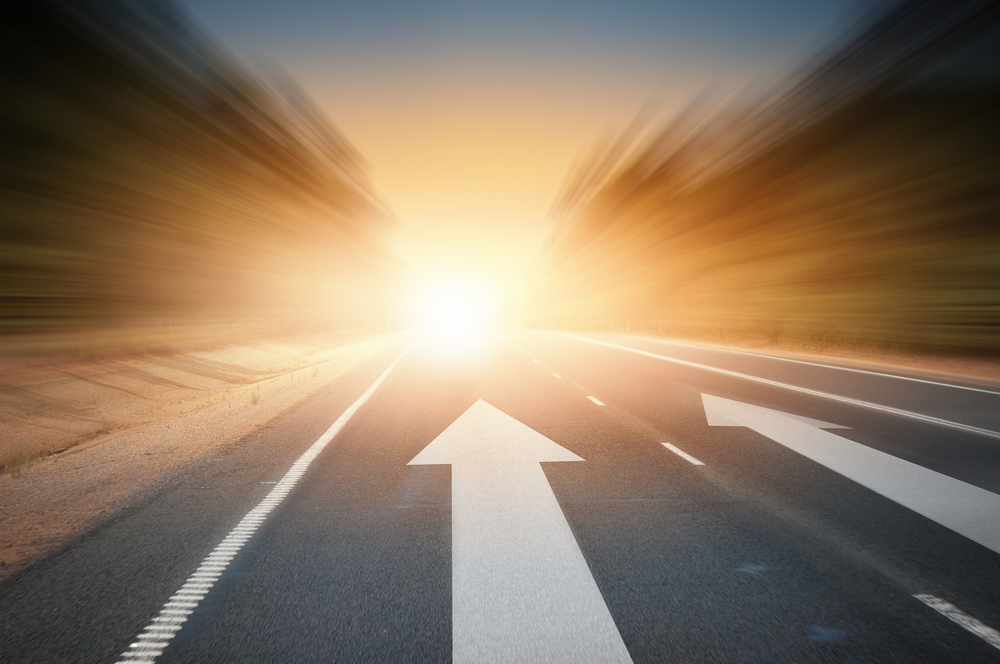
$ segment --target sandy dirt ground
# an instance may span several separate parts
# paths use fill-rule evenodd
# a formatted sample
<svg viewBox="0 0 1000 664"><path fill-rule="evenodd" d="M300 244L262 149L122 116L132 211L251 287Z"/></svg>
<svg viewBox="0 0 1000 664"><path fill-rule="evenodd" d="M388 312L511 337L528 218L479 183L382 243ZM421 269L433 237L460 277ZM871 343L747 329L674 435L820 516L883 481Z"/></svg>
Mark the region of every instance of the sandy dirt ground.
<svg viewBox="0 0 1000 664"><path fill-rule="evenodd" d="M396 341L396 336L381 337L348 339L319 336L259 342L205 351L86 361L6 361L0 368L0 463L7 469L0 477L0 580L77 534L120 511L136 497L151 490L218 447L243 436Z"/></svg>

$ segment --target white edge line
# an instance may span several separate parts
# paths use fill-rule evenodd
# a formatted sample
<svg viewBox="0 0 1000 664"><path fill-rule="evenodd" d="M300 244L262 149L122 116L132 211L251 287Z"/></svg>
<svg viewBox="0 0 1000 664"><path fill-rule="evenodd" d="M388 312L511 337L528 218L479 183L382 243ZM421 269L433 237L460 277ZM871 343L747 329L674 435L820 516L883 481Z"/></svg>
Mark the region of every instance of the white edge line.
<svg viewBox="0 0 1000 664"><path fill-rule="evenodd" d="M258 505L245 515L239 523L203 561L177 592L167 600L159 612L136 637L119 659L118 664L141 662L155 662L187 619L245 543L263 523L269 513L277 507L297 483L311 463L382 383L410 350L412 344L391 364L357 401L344 411L331 427L296 460L282 478ZM190 592L197 587L198 593Z"/></svg>
<svg viewBox="0 0 1000 664"><path fill-rule="evenodd" d="M697 466L701 466L705 465L704 463L669 443L664 442L662 445L684 459Z"/></svg>
<svg viewBox="0 0 1000 664"><path fill-rule="evenodd" d="M967 630L983 639L995 648L1000 649L1000 632L984 624L978 620L967 614L948 602L933 595L925 594L917 594L912 596Z"/></svg>
<svg viewBox="0 0 1000 664"><path fill-rule="evenodd" d="M556 373L551 374L558 379L559 379L563 378L558 374Z"/></svg>
<svg viewBox="0 0 1000 664"><path fill-rule="evenodd" d="M595 397L593 396L587 396L586 398L590 400L594 403L600 406L605 406L605 404Z"/></svg>
<svg viewBox="0 0 1000 664"><path fill-rule="evenodd" d="M898 379L989 394L1000 396L1000 392L993 390L924 379L868 370L807 361L727 348L721 348L654 339L650 339L643 337L628 337L636 339L650 341L656 343L708 350L725 352L813 366Z"/></svg>
<svg viewBox="0 0 1000 664"><path fill-rule="evenodd" d="M993 431L899 409L792 385L692 362L669 357L637 349L569 334L563 333L565 336L586 342L632 352L657 359L693 367L769 385L836 401L880 411L983 435L995 438L1000 438L1000 432Z"/></svg>

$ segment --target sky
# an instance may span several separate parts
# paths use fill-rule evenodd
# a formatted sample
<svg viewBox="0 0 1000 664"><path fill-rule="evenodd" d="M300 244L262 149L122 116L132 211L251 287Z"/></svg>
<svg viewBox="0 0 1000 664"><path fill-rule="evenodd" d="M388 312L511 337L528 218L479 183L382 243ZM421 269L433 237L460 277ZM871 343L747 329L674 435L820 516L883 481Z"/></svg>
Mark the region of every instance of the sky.
<svg viewBox="0 0 1000 664"><path fill-rule="evenodd" d="M621 132L648 100L656 98L665 116L708 88L720 95L769 82L793 69L850 25L863 0L798 0L522 1L489 2L372 0L344 3L315 0L183 0L182 5L206 31L248 66L277 65L292 75L369 162L371 178L397 217L397 251L423 274L465 273L500 291L516 284L549 228L548 212L574 162L599 141Z"/></svg>

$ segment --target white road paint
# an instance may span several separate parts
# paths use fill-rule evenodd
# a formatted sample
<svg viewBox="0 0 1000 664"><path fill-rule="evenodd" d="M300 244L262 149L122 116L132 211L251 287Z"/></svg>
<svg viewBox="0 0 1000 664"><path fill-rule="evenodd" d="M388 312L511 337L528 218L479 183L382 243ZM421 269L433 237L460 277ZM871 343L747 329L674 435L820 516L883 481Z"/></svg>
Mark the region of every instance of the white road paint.
<svg viewBox="0 0 1000 664"><path fill-rule="evenodd" d="M532 662L563 663L598 662L612 664L632 661L573 534L539 462L583 461L581 458L480 399L422 451L408 465L452 465L453 661L457 664Z"/></svg>
<svg viewBox="0 0 1000 664"><path fill-rule="evenodd" d="M792 385L720 368L661 355L637 349L569 334L565 336L589 343L618 349L657 359L756 382L811 395L823 398L922 421L1000 439L1000 432L954 422L930 416L859 400Z"/></svg>
<svg viewBox="0 0 1000 664"><path fill-rule="evenodd" d="M822 430L826 428L842 427L728 399L701 394L709 426L745 426L910 509L1000 554L1000 495Z"/></svg>
<svg viewBox="0 0 1000 664"><path fill-rule="evenodd" d="M562 379L562 378L559 374L555 373L551 374L558 379Z"/></svg>
<svg viewBox="0 0 1000 664"><path fill-rule="evenodd" d="M121 656L117 663L141 663L151 664L160 656L171 640L228 566L230 562L266 519L269 513L277 507L294 487L312 462L337 434L356 412L371 396L408 352L409 347L393 362L356 402L349 407L323 435L300 456L282 478L260 503L250 511L214 550L208 555L180 589L173 595Z"/></svg>
<svg viewBox="0 0 1000 664"><path fill-rule="evenodd" d="M912 595L926 605L940 613L967 630L983 639L995 648L1000 649L1000 632L984 624L978 620L967 614L948 602L933 595L925 594Z"/></svg>
<svg viewBox="0 0 1000 664"><path fill-rule="evenodd" d="M605 406L605 404L594 396L587 396L587 399L600 406Z"/></svg>
<svg viewBox="0 0 1000 664"><path fill-rule="evenodd" d="M535 363L539 363L540 362L536 359L531 360Z"/></svg>
<svg viewBox="0 0 1000 664"><path fill-rule="evenodd" d="M683 451L670 443L663 442L662 445L682 458L694 465L700 466L704 465L704 463Z"/></svg>
<svg viewBox="0 0 1000 664"><path fill-rule="evenodd" d="M1000 396L1000 391L993 390L901 375L875 371L788 358L760 353L756 353L728 348L720 348L641 337L632 337L661 344L738 354L785 362L871 375L927 384Z"/></svg>

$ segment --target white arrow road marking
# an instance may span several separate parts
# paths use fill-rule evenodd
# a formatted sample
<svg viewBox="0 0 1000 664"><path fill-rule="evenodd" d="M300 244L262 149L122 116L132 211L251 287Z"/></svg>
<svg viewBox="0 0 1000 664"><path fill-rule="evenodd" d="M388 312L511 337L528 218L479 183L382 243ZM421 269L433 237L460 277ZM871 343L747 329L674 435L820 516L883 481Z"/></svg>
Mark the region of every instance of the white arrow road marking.
<svg viewBox="0 0 1000 664"><path fill-rule="evenodd" d="M176 594L172 596L118 660L118 664L153 664L226 569L230 563L269 515L284 499L297 483L312 462L375 391L411 349L407 348L380 376L357 401L348 408L323 435L304 452L263 500L251 510L215 549L210 553Z"/></svg>
<svg viewBox="0 0 1000 664"><path fill-rule="evenodd" d="M422 451L408 465L452 465L453 660L456 664L525 662L574 663L587 662L628 663L632 661L573 534L543 472L539 462L582 461L581 458L480 399Z"/></svg>
<svg viewBox="0 0 1000 664"><path fill-rule="evenodd" d="M837 426L735 401L702 394L703 404L709 424L713 426L745 426L910 509L1000 554L1000 496L986 490L822 430L817 427L832 428Z"/></svg>

